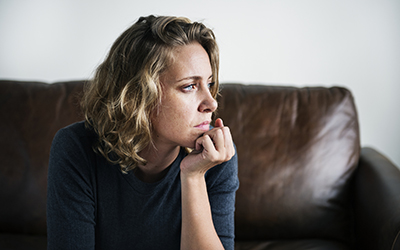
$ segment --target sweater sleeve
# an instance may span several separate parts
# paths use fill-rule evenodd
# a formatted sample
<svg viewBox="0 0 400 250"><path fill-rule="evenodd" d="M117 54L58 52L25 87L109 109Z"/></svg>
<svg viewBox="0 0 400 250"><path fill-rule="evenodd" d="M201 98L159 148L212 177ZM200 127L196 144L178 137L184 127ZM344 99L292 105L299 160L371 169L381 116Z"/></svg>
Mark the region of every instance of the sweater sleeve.
<svg viewBox="0 0 400 250"><path fill-rule="evenodd" d="M235 200L235 195L239 186L238 173L237 153L236 153L230 160L215 167L209 170L206 175L207 186L213 221L216 231L225 249L234 250L234 222Z"/></svg>
<svg viewBox="0 0 400 250"><path fill-rule="evenodd" d="M94 168L89 167L93 164L93 151L90 144L85 136L74 130L67 127L59 131L53 140L49 161L47 205L47 219L48 249L94 249L95 245L95 181Z"/></svg>

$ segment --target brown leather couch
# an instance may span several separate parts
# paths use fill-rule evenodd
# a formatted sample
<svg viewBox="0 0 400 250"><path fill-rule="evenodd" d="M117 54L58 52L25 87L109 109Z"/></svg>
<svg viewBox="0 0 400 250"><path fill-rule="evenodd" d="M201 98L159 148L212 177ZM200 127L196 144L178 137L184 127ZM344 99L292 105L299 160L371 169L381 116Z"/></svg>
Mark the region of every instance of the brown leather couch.
<svg viewBox="0 0 400 250"><path fill-rule="evenodd" d="M348 90L339 87L327 88L319 87L303 88L255 85L223 84L218 114L231 129L238 150L240 187L237 193L236 212L236 250L289 249L361 249L365 250L400 249L400 170L373 148L360 148L359 129L357 114L352 95ZM46 249L46 182L49 151L52 139L57 130L69 124L83 119L79 106L79 101L82 91L83 81L65 82L50 84L36 82L0 81L0 249Z"/></svg>

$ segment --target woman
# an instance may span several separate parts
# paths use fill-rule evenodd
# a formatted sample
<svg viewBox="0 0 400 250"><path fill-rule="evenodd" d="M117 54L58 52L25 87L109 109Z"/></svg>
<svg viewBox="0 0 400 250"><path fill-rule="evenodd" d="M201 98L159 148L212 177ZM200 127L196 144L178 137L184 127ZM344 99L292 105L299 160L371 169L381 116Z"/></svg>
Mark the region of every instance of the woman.
<svg viewBox="0 0 400 250"><path fill-rule="evenodd" d="M217 107L216 97L218 92L218 48L212 31L200 23L193 23L185 18L148 16L141 18L115 41L106 59L99 67L93 80L85 90L82 106L87 121L71 125L59 131L53 141L49 164L47 217L48 221L48 249L234 249L234 211L235 193L238 187L237 168L237 159L229 128L225 127L221 119L216 119L214 128L210 127L212 116Z"/></svg>

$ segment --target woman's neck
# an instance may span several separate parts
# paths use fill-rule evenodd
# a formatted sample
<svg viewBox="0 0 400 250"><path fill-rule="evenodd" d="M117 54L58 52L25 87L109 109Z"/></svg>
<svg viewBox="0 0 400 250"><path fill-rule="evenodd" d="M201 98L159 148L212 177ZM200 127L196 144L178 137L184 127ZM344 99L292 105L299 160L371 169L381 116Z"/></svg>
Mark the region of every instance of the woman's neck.
<svg viewBox="0 0 400 250"><path fill-rule="evenodd" d="M180 147L179 146L168 148L156 148L153 146L149 146L139 153L141 157L147 160L147 165L140 165L135 169L134 173L137 178L144 182L153 183L151 182L156 182L160 180L167 174L169 167L174 161L177 157L180 151Z"/></svg>

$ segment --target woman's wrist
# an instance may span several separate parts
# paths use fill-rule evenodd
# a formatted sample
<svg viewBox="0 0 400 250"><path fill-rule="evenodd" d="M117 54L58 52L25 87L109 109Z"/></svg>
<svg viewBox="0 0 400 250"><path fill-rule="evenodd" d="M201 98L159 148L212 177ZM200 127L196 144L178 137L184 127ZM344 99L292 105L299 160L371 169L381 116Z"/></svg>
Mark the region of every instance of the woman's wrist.
<svg viewBox="0 0 400 250"><path fill-rule="evenodd" d="M204 181L205 179L205 175L206 171L198 170L192 171L194 170L189 171L189 169L183 168L181 168L180 179L181 177L181 182L187 181L185 182L191 182L195 183L200 181Z"/></svg>

